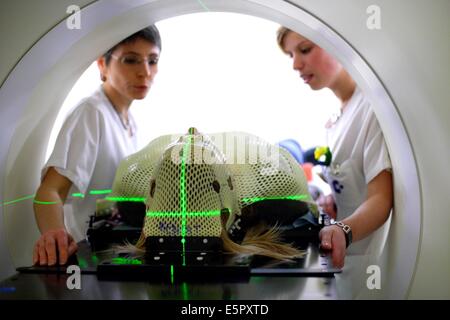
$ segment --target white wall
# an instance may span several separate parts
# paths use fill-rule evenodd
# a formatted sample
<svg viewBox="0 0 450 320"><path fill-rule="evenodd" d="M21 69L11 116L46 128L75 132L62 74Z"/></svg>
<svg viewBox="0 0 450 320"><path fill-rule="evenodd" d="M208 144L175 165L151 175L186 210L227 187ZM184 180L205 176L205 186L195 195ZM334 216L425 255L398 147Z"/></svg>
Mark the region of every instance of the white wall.
<svg viewBox="0 0 450 320"><path fill-rule="evenodd" d="M162 39L162 53L157 77L154 85L146 99L133 103L132 110L140 128L140 147L145 146L151 139L167 133L182 133L193 125L203 132L234 131L244 131L258 135L274 143L284 139L293 138L300 142L304 149L325 144L324 125L330 114L339 107L339 102L329 89L315 92L309 88L292 68L292 60L282 53L276 42L277 23L251 16L229 13L196 13L164 20L157 23ZM98 68L94 62L80 78L64 102L51 135L47 153L47 158L53 148L56 136L68 111L83 97L89 94L100 84Z"/></svg>

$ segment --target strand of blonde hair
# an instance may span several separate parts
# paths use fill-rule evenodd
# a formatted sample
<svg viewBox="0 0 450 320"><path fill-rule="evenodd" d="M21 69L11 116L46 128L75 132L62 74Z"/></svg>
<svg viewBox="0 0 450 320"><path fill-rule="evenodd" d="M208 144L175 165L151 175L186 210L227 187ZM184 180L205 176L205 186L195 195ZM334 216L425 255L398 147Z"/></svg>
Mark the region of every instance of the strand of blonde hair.
<svg viewBox="0 0 450 320"><path fill-rule="evenodd" d="M267 228L261 225L249 229L242 242L242 244L239 244L231 240L227 233L223 228L221 236L224 251L234 254L249 255L259 255L268 257L279 260L292 260L292 259L304 256L304 251L299 250L291 245L280 241L280 233L277 227ZM136 244L126 243L123 245L116 247L116 252L120 253L137 254L145 254L145 242L146 238L143 232L142 232Z"/></svg>

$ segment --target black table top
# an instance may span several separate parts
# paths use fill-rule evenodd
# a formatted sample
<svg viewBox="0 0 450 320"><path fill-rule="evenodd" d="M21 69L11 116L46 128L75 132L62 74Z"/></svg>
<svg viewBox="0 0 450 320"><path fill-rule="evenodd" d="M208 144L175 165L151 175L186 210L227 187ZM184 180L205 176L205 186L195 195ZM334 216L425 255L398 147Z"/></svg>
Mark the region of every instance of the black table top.
<svg viewBox="0 0 450 320"><path fill-rule="evenodd" d="M74 288L67 284L73 280L73 273L67 273L66 267L30 267L18 268L18 273L0 283L0 299L40 299L87 300L96 299L109 300L126 299L139 300L143 299L156 300L252 300L268 299L276 300L319 299L336 299L334 274L341 271L331 267L327 256L319 252L317 243L308 243L303 246L307 253L305 257L290 263L276 263L272 260L264 259L256 259L252 262L249 276L245 279L232 279L209 281L196 280L170 281L159 280L154 277L151 281L143 280L137 281L121 280L120 274L113 280L104 280L97 274L97 266L111 259L111 254L104 252L92 252L87 242L79 242L79 249L75 260L81 271L80 282L80 289Z"/></svg>

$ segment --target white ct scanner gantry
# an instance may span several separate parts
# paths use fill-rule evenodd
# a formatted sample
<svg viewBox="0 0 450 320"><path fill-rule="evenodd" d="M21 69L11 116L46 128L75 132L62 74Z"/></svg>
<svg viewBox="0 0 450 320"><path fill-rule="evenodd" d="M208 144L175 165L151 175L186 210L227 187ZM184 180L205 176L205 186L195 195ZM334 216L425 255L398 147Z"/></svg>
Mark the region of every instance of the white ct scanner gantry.
<svg viewBox="0 0 450 320"><path fill-rule="evenodd" d="M214 11L242 13L268 19L302 33L338 58L372 102L388 145L393 166L395 198L395 209L389 224L379 231L378 240L371 255L348 257L349 266L337 281L338 292L345 298L421 299L436 298L450 299L450 183L450 171L447 166L450 159L450 0L294 0L290 1L268 0L69 0L10 1L0 3L1 44L0 90L0 280L11 276L17 267L31 264L33 243L38 237L31 201L16 201L33 195L37 188L50 134L59 109L68 93L83 71L105 50L128 35L148 25L167 18L195 12ZM382 286L371 291L365 284L372 265L379 266ZM68 8L74 5L80 8L80 28L68 28Z"/></svg>

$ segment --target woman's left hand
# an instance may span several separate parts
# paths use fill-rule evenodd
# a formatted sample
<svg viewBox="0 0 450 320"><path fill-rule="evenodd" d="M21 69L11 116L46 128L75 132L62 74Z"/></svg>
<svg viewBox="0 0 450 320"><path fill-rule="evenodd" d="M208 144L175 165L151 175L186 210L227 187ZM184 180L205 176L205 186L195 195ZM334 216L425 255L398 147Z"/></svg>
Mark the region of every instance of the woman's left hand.
<svg viewBox="0 0 450 320"><path fill-rule="evenodd" d="M331 250L331 254L332 260L333 265L338 268L342 268L344 265L345 256L346 252L346 241L345 236L343 231L340 227L335 225L325 227L320 231L319 236L321 243L320 245L323 250Z"/></svg>

